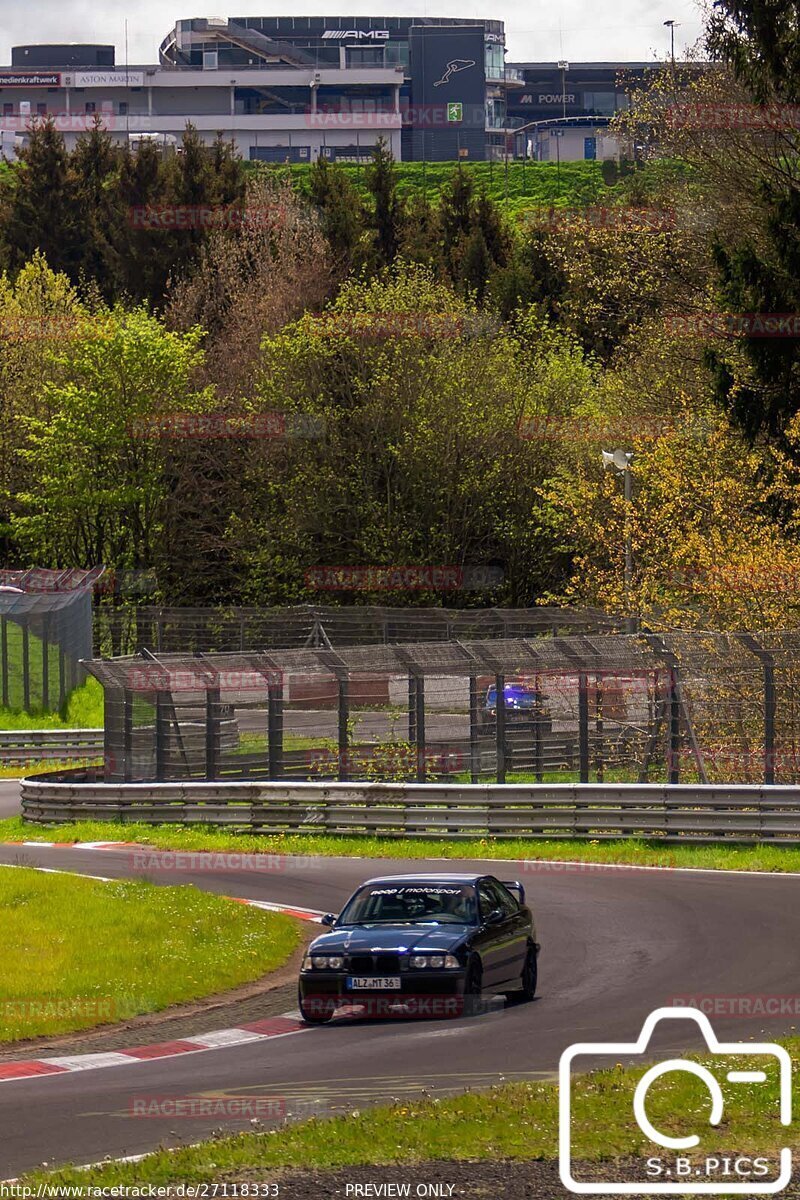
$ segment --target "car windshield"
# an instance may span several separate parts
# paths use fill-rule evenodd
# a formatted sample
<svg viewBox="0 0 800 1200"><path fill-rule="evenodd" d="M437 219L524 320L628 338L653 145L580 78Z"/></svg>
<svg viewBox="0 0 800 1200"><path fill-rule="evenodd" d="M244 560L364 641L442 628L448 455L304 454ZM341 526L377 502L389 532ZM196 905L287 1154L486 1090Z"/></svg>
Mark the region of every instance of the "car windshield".
<svg viewBox="0 0 800 1200"><path fill-rule="evenodd" d="M403 884L379 883L363 888L348 902L337 921L337 925L384 923L443 923L466 924L475 923L476 908L475 891L471 885L455 884Z"/></svg>

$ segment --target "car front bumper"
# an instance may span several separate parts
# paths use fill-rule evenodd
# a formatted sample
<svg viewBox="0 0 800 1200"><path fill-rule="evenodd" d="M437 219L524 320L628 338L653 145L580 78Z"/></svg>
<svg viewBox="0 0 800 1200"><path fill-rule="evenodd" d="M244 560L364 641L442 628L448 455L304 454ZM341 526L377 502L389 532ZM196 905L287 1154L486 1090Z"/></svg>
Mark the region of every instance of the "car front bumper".
<svg viewBox="0 0 800 1200"><path fill-rule="evenodd" d="M457 1015L463 1010L466 976L466 968L437 971L404 972L400 974L400 989L349 988L347 981L352 972L316 971L301 972L299 980L299 995L303 1001L313 1001L320 1004L357 1005L366 1009L366 1015L389 1015L401 1005L410 1013L416 1012L420 1015Z"/></svg>

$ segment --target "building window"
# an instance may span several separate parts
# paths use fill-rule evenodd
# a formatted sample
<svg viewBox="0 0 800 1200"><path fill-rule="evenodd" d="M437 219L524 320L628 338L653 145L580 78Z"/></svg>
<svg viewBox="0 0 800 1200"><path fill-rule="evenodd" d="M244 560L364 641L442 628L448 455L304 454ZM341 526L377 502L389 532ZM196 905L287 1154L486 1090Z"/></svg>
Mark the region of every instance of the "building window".
<svg viewBox="0 0 800 1200"><path fill-rule="evenodd" d="M42 116L46 116L48 111L46 102L37 102L37 115Z"/></svg>
<svg viewBox="0 0 800 1200"><path fill-rule="evenodd" d="M345 49L346 57L346 66L350 68L355 67L382 67L384 63L384 48L380 46L363 46L353 47L348 45Z"/></svg>
<svg viewBox="0 0 800 1200"><path fill-rule="evenodd" d="M14 116L14 108L13 103L3 103L3 116Z"/></svg>
<svg viewBox="0 0 800 1200"><path fill-rule="evenodd" d="M583 92L583 103L584 111L590 115L613 115L617 107L617 94L613 91L598 91L594 92Z"/></svg>
<svg viewBox="0 0 800 1200"><path fill-rule="evenodd" d="M88 100L85 104L85 113L88 115L94 114L96 111L96 103Z"/></svg>
<svg viewBox="0 0 800 1200"><path fill-rule="evenodd" d="M485 47L485 73L488 78L497 79L504 77L504 46L494 43L488 43Z"/></svg>
<svg viewBox="0 0 800 1200"><path fill-rule="evenodd" d="M128 114L128 103L125 101L121 101L119 104L119 115L123 116Z"/></svg>

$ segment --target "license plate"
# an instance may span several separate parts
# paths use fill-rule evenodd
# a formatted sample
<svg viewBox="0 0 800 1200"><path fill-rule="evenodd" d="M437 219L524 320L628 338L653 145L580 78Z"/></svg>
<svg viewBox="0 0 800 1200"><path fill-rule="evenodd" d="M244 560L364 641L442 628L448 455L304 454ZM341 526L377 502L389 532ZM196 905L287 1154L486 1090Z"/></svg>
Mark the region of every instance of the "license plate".
<svg viewBox="0 0 800 1200"><path fill-rule="evenodd" d="M401 986L401 981L400 977L348 977L347 982L348 988L352 990L400 990Z"/></svg>

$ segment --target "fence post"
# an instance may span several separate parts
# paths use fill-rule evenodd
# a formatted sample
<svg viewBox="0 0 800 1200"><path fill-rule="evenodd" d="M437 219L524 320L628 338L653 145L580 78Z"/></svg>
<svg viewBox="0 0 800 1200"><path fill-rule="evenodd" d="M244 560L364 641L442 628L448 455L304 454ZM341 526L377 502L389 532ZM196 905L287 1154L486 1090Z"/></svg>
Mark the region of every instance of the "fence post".
<svg viewBox="0 0 800 1200"><path fill-rule="evenodd" d="M221 719L220 715L221 691L219 687L207 688L206 694L205 763L207 780L215 780L219 773L219 759L221 743Z"/></svg>
<svg viewBox="0 0 800 1200"><path fill-rule="evenodd" d="M586 671L580 671L578 677L578 711L579 765L579 782L588 784L590 770L589 729L588 677Z"/></svg>
<svg viewBox="0 0 800 1200"><path fill-rule="evenodd" d="M119 782L122 777L118 760L118 755L123 742L124 694L120 688L106 686L104 698L104 751L103 778L104 782Z"/></svg>
<svg viewBox="0 0 800 1200"><path fill-rule="evenodd" d="M268 776L270 780L280 780L283 776L283 683L276 683L272 682L268 684Z"/></svg>
<svg viewBox="0 0 800 1200"><path fill-rule="evenodd" d="M43 614L42 631L42 705L43 711L49 711L49 651L50 647L49 632L49 613Z"/></svg>
<svg viewBox="0 0 800 1200"><path fill-rule="evenodd" d="M426 778L426 755L425 706L425 695L424 678L421 674L414 677L414 711L416 774L416 781L425 783Z"/></svg>
<svg viewBox="0 0 800 1200"><path fill-rule="evenodd" d="M159 690L156 694L155 719L155 745L156 767L156 782L165 782L167 767L168 741L166 711L167 705L165 693Z"/></svg>
<svg viewBox="0 0 800 1200"><path fill-rule="evenodd" d="M416 676L409 669L408 680L408 741L413 745L417 745L417 737L416 720L417 716L416 697Z"/></svg>
<svg viewBox="0 0 800 1200"><path fill-rule="evenodd" d="M350 716L349 697L349 682L347 674L341 674L338 678L338 777L340 781L346 781L350 778L349 763L349 720Z"/></svg>
<svg viewBox="0 0 800 1200"><path fill-rule="evenodd" d="M534 703L534 763L535 779L537 783L541 783L543 776L543 725L544 721L542 699L539 674L535 678Z"/></svg>
<svg viewBox="0 0 800 1200"><path fill-rule="evenodd" d="M677 785L680 781L680 699L677 664L673 658L669 668L669 738L668 761L668 783Z"/></svg>
<svg viewBox="0 0 800 1200"><path fill-rule="evenodd" d="M21 628L22 630L22 665L23 687L23 707L26 712L30 710L30 669L29 646L29 632L27 624L23 623Z"/></svg>
<svg viewBox="0 0 800 1200"><path fill-rule="evenodd" d="M9 707L9 674L8 651L8 619L4 614L0 619L0 671L2 678L2 703L5 707Z"/></svg>
<svg viewBox="0 0 800 1200"><path fill-rule="evenodd" d="M736 635L741 643L760 660L763 672L764 730L763 758L764 784L768 786L775 784L775 746L777 699L775 682L774 655L761 646L754 635L745 632Z"/></svg>
<svg viewBox="0 0 800 1200"><path fill-rule="evenodd" d="M668 717L667 766L668 784L678 784L680 780L681 718L683 705L682 700L677 656L666 644L663 638L653 633L645 631L641 634L647 643L667 668L668 686L665 709ZM708 782L701 751L696 739L688 710L686 707L684 713L691 745L701 780L704 784Z"/></svg>
<svg viewBox="0 0 800 1200"><path fill-rule="evenodd" d="M496 699L496 744L497 766L496 771L498 783L502 784L506 782L506 716L505 693L505 675L497 674L495 679Z"/></svg>
<svg viewBox="0 0 800 1200"><path fill-rule="evenodd" d="M603 688L603 676L599 673L595 676L596 698L596 719L595 724L597 741L595 750L596 772L596 779L599 783L604 781L604 747L603 743L604 737Z"/></svg>
<svg viewBox="0 0 800 1200"><path fill-rule="evenodd" d="M479 708L479 696L476 676L470 674L469 681L469 744L470 766L470 779L473 784L479 782L479 771L480 767L479 756L478 730Z"/></svg>
<svg viewBox="0 0 800 1200"><path fill-rule="evenodd" d="M775 785L775 729L776 707L776 692L774 670L774 660L771 654L765 652L763 656L765 725L764 730L764 785Z"/></svg>
<svg viewBox="0 0 800 1200"><path fill-rule="evenodd" d="M63 706L65 702L67 693L66 684L66 664L63 646L59 643L58 667L59 689L59 709Z"/></svg>
<svg viewBox="0 0 800 1200"><path fill-rule="evenodd" d="M125 688L123 692L123 741L124 763L124 782L130 782L133 772L133 697L131 692Z"/></svg>

